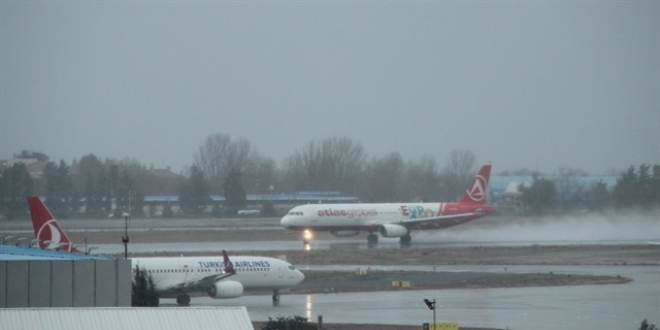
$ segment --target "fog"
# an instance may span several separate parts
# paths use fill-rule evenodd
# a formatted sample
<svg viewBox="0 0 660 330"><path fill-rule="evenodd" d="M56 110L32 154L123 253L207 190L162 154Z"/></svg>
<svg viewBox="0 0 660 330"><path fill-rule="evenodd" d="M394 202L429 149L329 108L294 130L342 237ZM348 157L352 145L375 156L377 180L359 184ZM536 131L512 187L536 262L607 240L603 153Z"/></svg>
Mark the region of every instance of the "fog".
<svg viewBox="0 0 660 330"><path fill-rule="evenodd" d="M558 216L535 218L520 217L494 216L485 217L474 222L439 231L422 231L416 232L416 236L421 237L431 235L439 241L452 242L533 242L547 243L556 242L638 241L642 243L651 242L660 243L660 215L657 211L645 214L632 212L609 215L587 214L576 216Z"/></svg>
<svg viewBox="0 0 660 330"><path fill-rule="evenodd" d="M442 165L453 149L474 151L478 163L492 162L495 171L525 168L550 173L564 165L598 175L644 163L660 164L660 79L660 1L186 1L178 1L0 1L0 158L5 159L26 149L45 153L53 160L70 162L92 152L100 158L133 158L160 169L169 166L177 173L193 163L193 155L209 134L222 133L251 141L263 155L279 162L311 142L334 136L347 137L362 144L372 157L381 157L397 151L407 160L433 154Z"/></svg>

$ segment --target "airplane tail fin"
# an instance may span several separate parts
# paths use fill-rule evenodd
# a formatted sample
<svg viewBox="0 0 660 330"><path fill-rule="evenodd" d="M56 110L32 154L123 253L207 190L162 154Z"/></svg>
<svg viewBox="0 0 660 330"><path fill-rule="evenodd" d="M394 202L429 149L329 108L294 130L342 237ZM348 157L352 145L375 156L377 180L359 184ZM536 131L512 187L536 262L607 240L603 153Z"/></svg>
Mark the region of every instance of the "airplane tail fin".
<svg viewBox="0 0 660 330"><path fill-rule="evenodd" d="M63 250L71 252L76 251L68 237L59 225L43 202L36 196L28 196L27 198L33 226L35 237L38 241L39 247L45 249L52 249Z"/></svg>
<svg viewBox="0 0 660 330"><path fill-rule="evenodd" d="M224 261L224 272L228 274L234 274L235 272L235 270L232 263L231 262L226 251L222 249L222 253Z"/></svg>
<svg viewBox="0 0 660 330"><path fill-rule="evenodd" d="M491 169L491 164L486 164L481 167L477 175L473 179L459 203L468 204L486 204L486 199L487 191Z"/></svg>

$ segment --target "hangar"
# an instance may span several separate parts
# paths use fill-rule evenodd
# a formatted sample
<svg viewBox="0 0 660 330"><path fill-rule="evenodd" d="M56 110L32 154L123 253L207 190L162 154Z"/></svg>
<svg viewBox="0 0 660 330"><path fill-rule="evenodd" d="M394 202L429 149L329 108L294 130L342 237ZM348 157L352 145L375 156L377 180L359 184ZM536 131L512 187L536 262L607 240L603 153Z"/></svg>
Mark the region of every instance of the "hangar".
<svg viewBox="0 0 660 330"><path fill-rule="evenodd" d="M188 308L172 307L109 307L87 308L18 308L0 309L0 329L48 330L93 329L99 330L136 329L142 330L147 329L171 330L189 329L202 330L206 329L221 330L254 330L245 306L231 306L229 307L192 307Z"/></svg>

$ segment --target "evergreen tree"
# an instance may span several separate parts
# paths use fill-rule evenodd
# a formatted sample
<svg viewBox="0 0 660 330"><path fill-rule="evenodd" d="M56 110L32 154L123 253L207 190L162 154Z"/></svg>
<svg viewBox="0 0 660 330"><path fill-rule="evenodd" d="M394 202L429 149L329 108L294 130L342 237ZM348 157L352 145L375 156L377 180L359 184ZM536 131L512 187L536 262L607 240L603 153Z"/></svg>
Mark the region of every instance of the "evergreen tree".
<svg viewBox="0 0 660 330"><path fill-rule="evenodd" d="M147 306L153 306L155 307L159 305L159 299L157 293L155 292L155 288L152 277L148 274L147 270L139 268L139 266L135 266L134 277L132 285L132 306L138 306L142 307Z"/></svg>
<svg viewBox="0 0 660 330"><path fill-rule="evenodd" d="M33 194L34 183L24 163L16 163L9 168L5 168L2 172L0 184L0 207L0 213L3 213L7 219L13 219L17 217L27 217L26 196Z"/></svg>
<svg viewBox="0 0 660 330"><path fill-rule="evenodd" d="M229 173L223 184L223 189L225 193L225 207L231 215L235 215L237 211L246 207L247 203L246 193L244 188L241 182L241 176L239 171L234 170L229 172Z"/></svg>
<svg viewBox="0 0 660 330"><path fill-rule="evenodd" d="M44 169L45 191L46 202L53 215L59 218L67 218L69 214L74 208L72 202L74 195L72 179L69 172L69 168L62 159L58 167L52 162L47 163Z"/></svg>
<svg viewBox="0 0 660 330"><path fill-rule="evenodd" d="M554 210L556 206L556 189L555 185L552 181L534 176L532 185L529 187L520 186L519 189L521 193L520 199L523 203L526 209L533 215L544 215Z"/></svg>
<svg viewBox="0 0 660 330"><path fill-rule="evenodd" d="M210 203L209 192L209 186L205 179L202 171L197 166L193 165L190 170L191 172L190 176L187 181L181 181L179 189L179 204L183 212L187 214L198 215L202 215L206 210L206 206Z"/></svg>

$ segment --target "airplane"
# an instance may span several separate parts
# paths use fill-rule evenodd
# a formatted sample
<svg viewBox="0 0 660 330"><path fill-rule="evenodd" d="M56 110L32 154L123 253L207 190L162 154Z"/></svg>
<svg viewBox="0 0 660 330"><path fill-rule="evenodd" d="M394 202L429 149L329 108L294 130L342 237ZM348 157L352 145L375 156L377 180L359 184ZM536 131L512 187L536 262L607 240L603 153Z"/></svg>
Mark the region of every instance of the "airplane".
<svg viewBox="0 0 660 330"><path fill-rule="evenodd" d="M218 299L240 298L244 290L273 290L272 298L275 303L279 301L279 291L293 287L304 280L304 275L291 264L283 260L267 257L245 256L233 256L230 264L225 251L222 258L215 256L181 257L154 257L132 258L132 267L135 272L135 266L145 269L153 279L156 291L161 298L176 298L178 305L188 305L190 301L189 293L206 292L211 298ZM59 225L42 201L36 196L27 196L35 234L41 247L45 249L56 250L64 247L70 252L83 253L85 252L75 248L64 231ZM231 280L225 279L230 276L234 276Z"/></svg>
<svg viewBox="0 0 660 330"><path fill-rule="evenodd" d="M307 244L312 240L312 231L327 231L335 237L349 237L357 235L362 231L368 232L367 241L371 244L377 243L378 237L375 233L387 238L400 238L400 242L406 244L411 242L410 232L414 229L424 230L441 229L465 223L484 216L494 212L495 207L486 203L486 197L491 168L490 163L481 167L478 173L472 180L461 200L451 203L381 203L359 204L310 204L293 207L281 220L280 224L286 229L303 231L303 243Z"/></svg>
<svg viewBox="0 0 660 330"><path fill-rule="evenodd" d="M244 290L273 290L272 299L275 303L279 301L279 290L291 288L303 281L304 275L288 262L276 258L252 256L232 256L231 263L224 250L222 258L211 256L187 257L156 257L132 258L134 271L136 266L146 270L153 280L155 289L160 298L176 298L177 304L182 305L188 305L190 301L189 293L207 293L212 299L228 299L241 297ZM232 279L225 279L231 275Z"/></svg>

